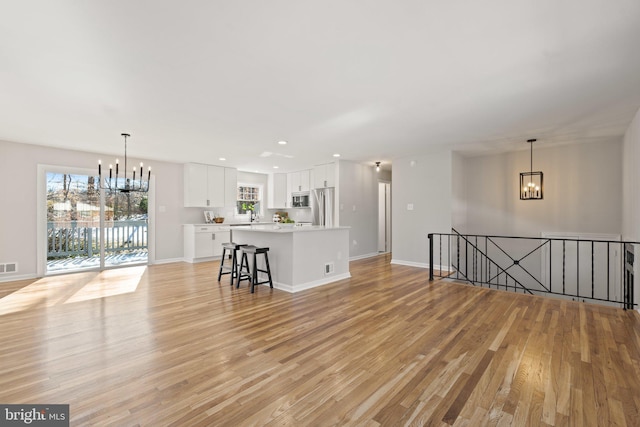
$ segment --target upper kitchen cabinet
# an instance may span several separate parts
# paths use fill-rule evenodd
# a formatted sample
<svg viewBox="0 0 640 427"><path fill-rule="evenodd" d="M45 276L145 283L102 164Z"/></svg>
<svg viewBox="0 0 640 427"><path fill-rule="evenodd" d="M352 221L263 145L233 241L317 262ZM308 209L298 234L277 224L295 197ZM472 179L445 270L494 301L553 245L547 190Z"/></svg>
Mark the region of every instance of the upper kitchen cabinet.
<svg viewBox="0 0 640 427"><path fill-rule="evenodd" d="M301 171L294 172L287 174L288 184L288 189L289 193L308 192L310 189L310 182L311 170L303 170Z"/></svg>
<svg viewBox="0 0 640 427"><path fill-rule="evenodd" d="M290 207L288 203L287 192L287 174L283 173L274 173L268 175L268 209L277 209Z"/></svg>
<svg viewBox="0 0 640 427"><path fill-rule="evenodd" d="M311 187L311 174L312 176L311 170L302 170L304 171L300 171L300 191L304 192L309 191L310 191Z"/></svg>
<svg viewBox="0 0 640 427"><path fill-rule="evenodd" d="M232 168L226 168L219 166L192 163L184 164L184 207L218 207L235 206L235 202L237 181L237 171Z"/></svg>
<svg viewBox="0 0 640 427"><path fill-rule="evenodd" d="M327 163L329 164L316 165L313 170L314 174L314 188L319 188L336 187L335 171L336 173L335 163Z"/></svg>
<svg viewBox="0 0 640 427"><path fill-rule="evenodd" d="M237 198L237 168L224 168L225 174L225 202L224 206L228 208L232 208L236 206Z"/></svg>

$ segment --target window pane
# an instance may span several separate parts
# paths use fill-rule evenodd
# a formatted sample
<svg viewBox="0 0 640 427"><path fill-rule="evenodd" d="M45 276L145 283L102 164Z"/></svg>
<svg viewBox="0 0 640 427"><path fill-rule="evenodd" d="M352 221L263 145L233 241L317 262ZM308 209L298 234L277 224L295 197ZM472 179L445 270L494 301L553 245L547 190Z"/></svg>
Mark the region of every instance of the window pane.
<svg viewBox="0 0 640 427"><path fill-rule="evenodd" d="M249 214L250 212L261 213L260 205L261 197L261 188L258 186L251 186L244 185L238 186L237 197L237 213L242 215L245 214Z"/></svg>

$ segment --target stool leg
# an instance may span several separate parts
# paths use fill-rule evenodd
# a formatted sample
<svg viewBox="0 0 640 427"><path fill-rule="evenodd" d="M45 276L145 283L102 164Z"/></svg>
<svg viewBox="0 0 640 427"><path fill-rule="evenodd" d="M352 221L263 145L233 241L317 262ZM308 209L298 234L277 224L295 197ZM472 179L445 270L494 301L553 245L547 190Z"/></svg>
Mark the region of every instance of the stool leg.
<svg viewBox="0 0 640 427"><path fill-rule="evenodd" d="M258 281L258 275L257 258L256 254L254 251L253 258L252 281L251 282L251 293L254 293L254 289L255 285Z"/></svg>
<svg viewBox="0 0 640 427"><path fill-rule="evenodd" d="M269 262L267 253L264 253L265 260L267 273L269 281L270 288L273 288L272 277L271 275Z"/></svg>
<svg viewBox="0 0 640 427"><path fill-rule="evenodd" d="M223 267L224 262L225 258L225 254L226 248L223 247L223 251L222 256L220 260L220 264L218 277L217 279L218 283L221 279Z"/></svg>
<svg viewBox="0 0 640 427"><path fill-rule="evenodd" d="M244 252L242 252L241 260L240 264L240 268L237 274L236 288L239 288L242 275L245 264L246 266L246 270L248 275L250 273L247 254Z"/></svg>
<svg viewBox="0 0 640 427"><path fill-rule="evenodd" d="M230 281L230 286L233 286L233 282L235 277L237 277L238 273L237 262L237 256L236 252L237 252L234 248L232 251L231 249L232 255L232 268L230 276L231 276ZM224 257L224 249L226 249L227 248L223 248L223 259Z"/></svg>

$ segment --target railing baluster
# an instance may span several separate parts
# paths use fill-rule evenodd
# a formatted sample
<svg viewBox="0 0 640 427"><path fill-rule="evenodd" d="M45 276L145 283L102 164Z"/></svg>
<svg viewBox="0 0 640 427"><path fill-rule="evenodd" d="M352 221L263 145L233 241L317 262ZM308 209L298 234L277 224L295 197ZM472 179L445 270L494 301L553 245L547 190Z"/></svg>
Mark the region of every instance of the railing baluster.
<svg viewBox="0 0 640 427"><path fill-rule="evenodd" d="M439 271L440 273L439 275L441 278L442 274L442 236L439 236Z"/></svg>
<svg viewBox="0 0 640 427"><path fill-rule="evenodd" d="M566 286L565 282L566 272L566 240L563 239L562 242L563 249L562 262L562 295L566 294Z"/></svg>
<svg viewBox="0 0 640 427"><path fill-rule="evenodd" d="M456 279L459 279L460 267L460 238L458 235L457 239L457 243L456 247L457 253L456 274Z"/></svg>
<svg viewBox="0 0 640 427"><path fill-rule="evenodd" d="M548 240L549 248L549 289L551 293L553 291L552 286L553 282L552 265L552 245L553 247L551 240Z"/></svg>
<svg viewBox="0 0 640 427"><path fill-rule="evenodd" d="M576 280L576 295L578 296L578 300L579 300L580 294L579 287L580 289L580 266L579 268L580 260L580 253L579 255L580 250L580 246L579 241L576 241L576 249L577 247L576 254L576 275L577 273Z"/></svg>
<svg viewBox="0 0 640 427"><path fill-rule="evenodd" d="M611 299L610 298L610 248L610 242L607 242L607 300Z"/></svg>
<svg viewBox="0 0 640 427"><path fill-rule="evenodd" d="M468 265L469 261L468 250L469 246L469 242L465 239L465 270L464 274L466 278L467 277L469 276L469 267Z"/></svg>
<svg viewBox="0 0 640 427"><path fill-rule="evenodd" d="M447 278L451 273L451 237L449 234L448 238L447 247L447 252L448 258L447 262L448 266L448 273Z"/></svg>
<svg viewBox="0 0 640 427"><path fill-rule="evenodd" d="M429 242L429 281L433 281L434 280L434 276L433 272L434 268L433 263L433 233L429 233L431 234L428 234Z"/></svg>
<svg viewBox="0 0 640 427"><path fill-rule="evenodd" d="M591 273L592 289L592 293L591 298L595 298L595 291L594 272L594 245L595 245L594 241L591 241Z"/></svg>

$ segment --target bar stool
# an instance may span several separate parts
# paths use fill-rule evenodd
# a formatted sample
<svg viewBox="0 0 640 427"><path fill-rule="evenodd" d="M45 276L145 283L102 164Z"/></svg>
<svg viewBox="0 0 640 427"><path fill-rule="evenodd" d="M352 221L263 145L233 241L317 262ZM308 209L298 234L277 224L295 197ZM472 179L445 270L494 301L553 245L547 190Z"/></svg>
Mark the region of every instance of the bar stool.
<svg viewBox="0 0 640 427"><path fill-rule="evenodd" d="M233 242L227 243L222 243L223 251L220 263L220 267L218 277L218 281L220 281L222 275L227 274L231 274L230 285L233 285L233 281L238 275L238 264L237 251L243 247L248 245L244 244L237 244ZM232 265L228 266L224 264L226 258L226 254L227 250L230 251L231 259L231 264Z"/></svg>
<svg viewBox="0 0 640 427"><path fill-rule="evenodd" d="M238 288L242 280L249 280L251 283L251 293L254 293L254 287L260 284L269 283L271 289L273 285L268 256L269 247L257 247L252 245L248 245L240 248L242 253L236 284L236 288ZM259 269L257 263L257 255L262 254L264 258L266 269ZM258 279L258 273L261 272L266 273L269 279L259 282ZM249 267L248 258L248 254L253 254L253 265L251 270Z"/></svg>

